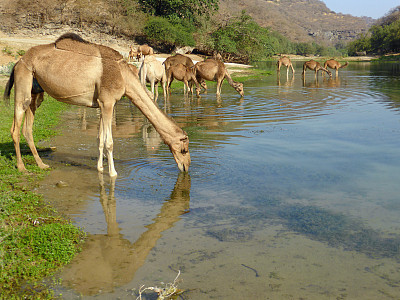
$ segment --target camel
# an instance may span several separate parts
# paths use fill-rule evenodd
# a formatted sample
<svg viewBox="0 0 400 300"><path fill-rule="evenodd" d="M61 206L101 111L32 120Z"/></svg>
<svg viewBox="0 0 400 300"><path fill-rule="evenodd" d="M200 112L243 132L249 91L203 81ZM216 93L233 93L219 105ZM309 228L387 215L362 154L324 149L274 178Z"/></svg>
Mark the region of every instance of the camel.
<svg viewBox="0 0 400 300"><path fill-rule="evenodd" d="M282 65L285 65L283 66L287 67L287 77L288 79L289 67L290 67L292 71L293 76L295 72L295 71L293 67L292 63L289 57L283 56L277 62L277 69L278 77L280 74L280 70Z"/></svg>
<svg viewBox="0 0 400 300"><path fill-rule="evenodd" d="M127 96L149 120L169 147L180 170L187 171L190 164L190 156L188 146L189 140L187 134L171 119L159 109L148 95L137 77L131 70L121 54L111 48L85 41L79 35L72 33L67 33L58 38L56 42L32 47L25 54L15 65L5 89L4 96L5 101L9 101L11 90L15 84L14 115L11 133L15 148L18 171L27 172L21 156L20 145L20 130L25 115L22 131L38 166L43 169L49 168L40 158L34 143L32 129L35 113L43 98L43 93L32 93L32 83L35 78L44 91L56 100L70 104L96 108L100 108L99 145L99 156L97 164L97 170L103 173L103 151L105 146L108 161L109 177L117 177L113 159L113 142L111 126L114 106L123 95Z"/></svg>
<svg viewBox="0 0 400 300"><path fill-rule="evenodd" d="M135 50L134 50L132 46L130 46L130 50L129 52L128 59L129 61L133 60L133 58L137 55Z"/></svg>
<svg viewBox="0 0 400 300"><path fill-rule="evenodd" d="M179 64L182 64L188 67L193 67L194 65L194 64L191 58L185 55L180 54L176 54L176 55L168 57L163 63L165 67L166 72L171 66Z"/></svg>
<svg viewBox="0 0 400 300"><path fill-rule="evenodd" d="M302 76L304 77L307 68L315 71L315 78L317 78L318 72L319 71L321 70L325 72L331 77L332 75L330 71L320 65L320 63L313 60L312 60L305 62L303 65L303 69Z"/></svg>
<svg viewBox="0 0 400 300"><path fill-rule="evenodd" d="M140 59L146 57L144 56L153 55L154 53L153 48L149 46L146 44L142 45L140 45L138 46L136 51L137 55L137 60L139 61Z"/></svg>
<svg viewBox="0 0 400 300"><path fill-rule="evenodd" d="M229 84L243 97L244 94L243 85L242 83L233 81L224 64L222 61L212 59L208 59L201 62L196 63L195 67L196 71L196 78L199 83L206 89L205 80L213 81L217 81L217 89L216 93L218 97L221 93L221 89L223 81L226 78Z"/></svg>
<svg viewBox="0 0 400 300"><path fill-rule="evenodd" d="M134 65L133 64L129 64L128 63L129 67L134 74L138 77L139 77L139 72L138 68Z"/></svg>
<svg viewBox="0 0 400 300"><path fill-rule="evenodd" d="M164 99L166 99L166 77L165 70L160 61L158 61L154 55L149 55L144 58L140 67L139 74L142 84L145 88L146 82L150 82L151 90L155 101L158 97L158 84L160 81L163 89Z"/></svg>
<svg viewBox="0 0 400 300"><path fill-rule="evenodd" d="M170 87L173 80L176 79L184 82L184 93L189 93L189 89L193 95L193 90L189 86L189 82L194 82L195 85L196 83L196 93L198 97L200 93L200 86L196 78L194 66L190 67L187 66L179 63L179 64L174 65L169 67L166 72L167 82L166 86L169 91L170 91Z"/></svg>
<svg viewBox="0 0 400 300"><path fill-rule="evenodd" d="M338 75L338 69L347 67L348 66L348 62L347 62L343 65L337 61L333 59L329 59L331 60L327 60L324 64L324 68L326 68L327 69L328 67L332 69L335 69L336 73L336 78Z"/></svg>

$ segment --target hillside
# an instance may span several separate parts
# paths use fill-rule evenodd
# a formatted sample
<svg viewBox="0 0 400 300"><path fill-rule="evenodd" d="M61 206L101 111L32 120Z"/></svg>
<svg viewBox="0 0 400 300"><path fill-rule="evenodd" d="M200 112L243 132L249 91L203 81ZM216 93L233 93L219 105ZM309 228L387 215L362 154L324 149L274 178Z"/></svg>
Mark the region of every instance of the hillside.
<svg viewBox="0 0 400 300"><path fill-rule="evenodd" d="M268 27L280 33L292 41L299 42L310 42L315 41L319 43L330 44L342 41L346 42L354 39L359 34L366 31L375 20L371 18L366 18L355 17L350 15L332 12L321 0L221 0L219 13L223 19L227 19L243 10L253 17L257 23L264 27Z"/></svg>
<svg viewBox="0 0 400 300"><path fill-rule="evenodd" d="M354 39L359 34L367 30L374 20L370 18L361 18L333 12L320 0L220 0L220 9L215 17L219 21L229 20L233 16L237 16L244 9L258 24L264 27L268 27L295 42L310 42L314 41L321 44L331 45L341 41L347 42ZM34 30L46 30L52 32L51 28L59 28L68 25L75 27L90 29L93 31L108 34L114 32L114 26L120 22L112 10L113 6L109 6L110 2L103 0L96 1L97 6L87 4L81 7L76 2L66 1L57 1L46 0L29 2L25 1L0 0L0 30L6 33ZM140 36L145 20L139 13L133 22L131 19L123 21L131 23L124 29L120 30L121 35L127 35L131 37ZM78 3L91 3L83 0ZM59 3L65 3L64 7ZM81 10L78 14L77 9Z"/></svg>

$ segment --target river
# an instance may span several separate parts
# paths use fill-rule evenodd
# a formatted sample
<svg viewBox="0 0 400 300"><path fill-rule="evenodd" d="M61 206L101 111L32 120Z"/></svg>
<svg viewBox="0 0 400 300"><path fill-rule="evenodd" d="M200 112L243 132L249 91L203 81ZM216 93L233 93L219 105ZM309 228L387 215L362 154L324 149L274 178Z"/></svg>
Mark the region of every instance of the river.
<svg viewBox="0 0 400 300"><path fill-rule="evenodd" d="M275 74L245 82L245 95L242 99L225 81L220 99L215 96L215 86L210 85L209 91L200 98L184 97L183 90L173 89L170 101L165 102L161 94L158 104L189 134L192 163L188 174L180 173L168 148L137 108L123 98L117 105L113 125L115 166L119 176L112 182L106 173L101 177L96 171L98 110L75 107L66 112L61 134L45 144L58 147L43 160L55 168L38 189L57 209L68 216L89 234L82 253L55 278L62 278L62 284L54 286L56 294L61 292L64 299L136 299L139 287L162 286L172 283L180 271L176 284L183 292L181 299L400 299L400 112L400 64L390 63L350 62L348 67L339 71L339 77L315 79L313 72L307 71L304 82L301 77L301 62L296 62L296 75L287 77L284 67L279 80ZM273 63L258 63L259 68L274 70ZM155 292L145 291L142 299L155 299ZM67 186L57 187L59 181L65 182Z"/></svg>

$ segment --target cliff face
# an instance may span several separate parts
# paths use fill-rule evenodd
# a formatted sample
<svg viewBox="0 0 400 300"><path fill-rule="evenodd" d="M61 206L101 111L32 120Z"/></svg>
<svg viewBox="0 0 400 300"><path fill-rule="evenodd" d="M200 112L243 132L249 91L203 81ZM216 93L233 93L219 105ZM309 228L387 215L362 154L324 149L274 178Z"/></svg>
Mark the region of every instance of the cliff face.
<svg viewBox="0 0 400 300"><path fill-rule="evenodd" d="M268 27L282 34L291 40L297 42L310 42L315 41L319 43L332 44L342 41L346 42L355 39L359 34L367 31L374 21L374 19L365 17L361 18L339 13L332 12L321 0L221 0L219 13L222 18L227 18L238 14L243 10L253 17L258 24L264 27Z"/></svg>

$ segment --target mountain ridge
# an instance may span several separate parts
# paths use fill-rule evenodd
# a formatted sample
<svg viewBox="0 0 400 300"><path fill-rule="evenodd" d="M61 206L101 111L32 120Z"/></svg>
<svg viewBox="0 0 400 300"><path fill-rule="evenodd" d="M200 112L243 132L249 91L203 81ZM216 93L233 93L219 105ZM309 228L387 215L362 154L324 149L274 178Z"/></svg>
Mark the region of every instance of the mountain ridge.
<svg viewBox="0 0 400 300"><path fill-rule="evenodd" d="M269 28L274 31L278 32L289 39L294 42L314 42L332 45L341 42L345 43L354 40L359 34L367 32L369 27L377 20L367 17L357 17L347 14L337 13L329 9L324 2L317 0L221 0L219 14L223 18L229 18L239 14L244 9L260 26Z"/></svg>

